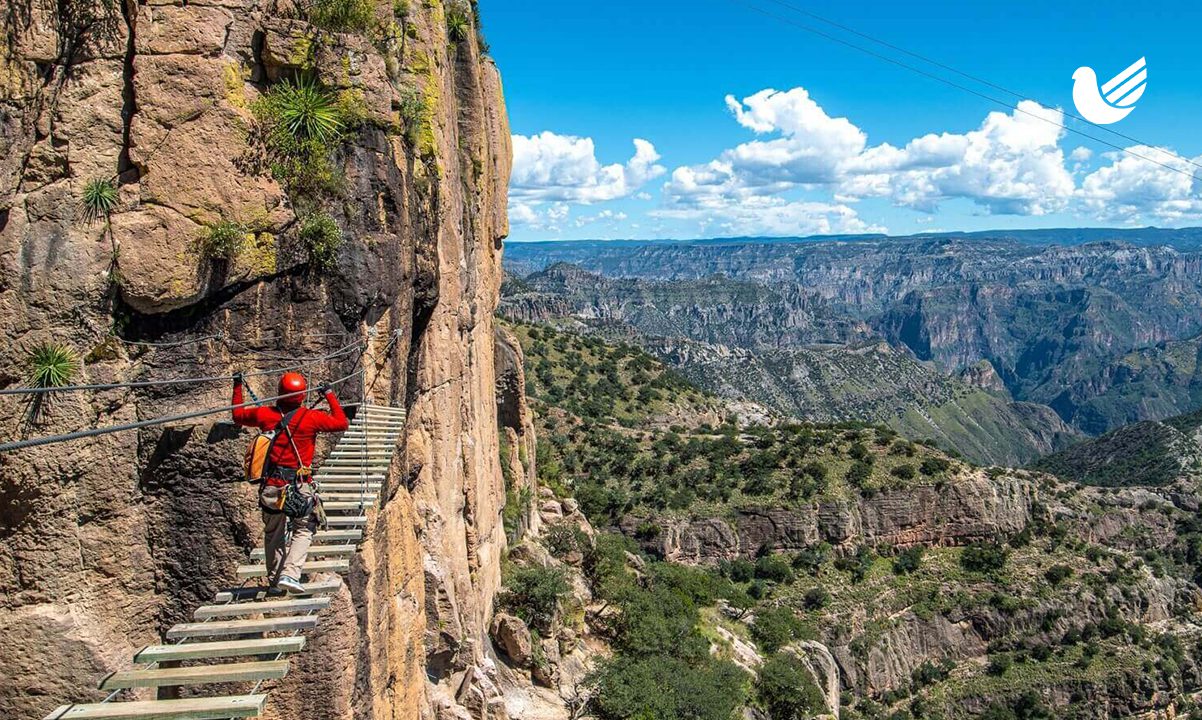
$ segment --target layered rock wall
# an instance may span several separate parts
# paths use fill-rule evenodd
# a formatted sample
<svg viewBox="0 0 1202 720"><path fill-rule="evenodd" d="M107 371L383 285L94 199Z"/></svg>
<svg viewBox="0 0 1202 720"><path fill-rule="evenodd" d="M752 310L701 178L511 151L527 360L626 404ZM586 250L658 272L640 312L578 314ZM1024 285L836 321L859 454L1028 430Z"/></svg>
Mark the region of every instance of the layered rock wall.
<svg viewBox="0 0 1202 720"><path fill-rule="evenodd" d="M240 0L129 3L77 0L54 4L17 0L0 19L7 40L0 63L0 324L13 350L0 360L0 383L22 383L31 349L48 341L71 348L82 360L77 382L110 382L265 371L363 342L367 352L350 351L304 368L314 382L345 377L338 394L408 408L409 417L382 500L344 589L286 679L272 686L269 717L414 718L442 713L487 717L496 706L483 649L505 543L501 512L505 497L498 448L494 328L510 159L509 136L498 71L477 42L473 4L367 2L372 18L350 33L319 29L294 4ZM239 458L248 436L218 415L0 455L0 675L0 715L38 717L62 702L97 700L96 677L128 666L131 654L232 581L235 566L260 539L252 491L237 480ZM301 208L267 163L255 104L275 83L307 76L358 109L344 136L329 152L339 188L321 201L345 238L330 269L306 263ZM8 397L0 406L6 438L52 434L226 405L229 382L59 394L34 423L21 399ZM229 260L204 257L197 242L218 222L236 223L247 237ZM111 217L88 222L80 204L85 185L99 178L119 188ZM274 372L249 379L259 396L271 394ZM450 36L448 13L466 17L471 31Z"/></svg>

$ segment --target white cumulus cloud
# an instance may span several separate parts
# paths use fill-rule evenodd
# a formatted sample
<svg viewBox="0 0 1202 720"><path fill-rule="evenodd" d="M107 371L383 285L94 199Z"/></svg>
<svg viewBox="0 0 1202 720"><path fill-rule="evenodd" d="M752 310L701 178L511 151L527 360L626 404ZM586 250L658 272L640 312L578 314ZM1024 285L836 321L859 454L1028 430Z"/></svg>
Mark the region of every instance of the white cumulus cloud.
<svg viewBox="0 0 1202 720"><path fill-rule="evenodd" d="M1059 143L1063 133L1061 111L1024 100L1013 113L990 112L978 129L962 134L929 134L913 140L900 149L886 143L871 148L843 165L838 195L850 198L876 196L890 198L894 203L932 213L944 199L966 198L998 214L1043 215L1065 208L1076 188Z"/></svg>
<svg viewBox="0 0 1202 720"><path fill-rule="evenodd" d="M593 139L558 134L546 131L532 136L513 135L514 164L511 179L511 198L533 202L559 201L586 204L617 199L634 194L641 186L663 174L666 168L658 164L660 156L652 144L644 139L634 139L635 153L625 164L603 165L597 160Z"/></svg>
<svg viewBox="0 0 1202 720"><path fill-rule="evenodd" d="M704 206L683 206L669 207L650 212L651 216L662 219L682 220L694 223L703 234L782 236L828 234L886 233L886 227L864 222L852 207L845 204L807 201L790 201L775 197L749 196L745 201L736 203L710 203Z"/></svg>
<svg viewBox="0 0 1202 720"><path fill-rule="evenodd" d="M1190 175L1202 175L1194 163L1202 164L1202 157L1187 159L1167 149L1147 146L1133 146L1128 153L1113 152L1103 155L1111 163L1085 176L1078 194L1080 201L1094 216L1105 220L1138 223L1150 221L1171 224L1202 218L1202 181Z"/></svg>

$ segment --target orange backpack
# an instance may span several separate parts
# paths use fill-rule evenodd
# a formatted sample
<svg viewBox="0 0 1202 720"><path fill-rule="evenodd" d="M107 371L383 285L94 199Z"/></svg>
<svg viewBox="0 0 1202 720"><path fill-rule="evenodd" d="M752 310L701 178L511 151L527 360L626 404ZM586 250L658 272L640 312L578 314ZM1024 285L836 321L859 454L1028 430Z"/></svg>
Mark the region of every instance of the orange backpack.
<svg viewBox="0 0 1202 720"><path fill-rule="evenodd" d="M244 475L247 482L251 484L261 484L270 469L270 452L280 431L286 431L294 415L298 412L299 408L282 416L280 422L275 429L267 432L260 432L252 441L245 454L244 461Z"/></svg>

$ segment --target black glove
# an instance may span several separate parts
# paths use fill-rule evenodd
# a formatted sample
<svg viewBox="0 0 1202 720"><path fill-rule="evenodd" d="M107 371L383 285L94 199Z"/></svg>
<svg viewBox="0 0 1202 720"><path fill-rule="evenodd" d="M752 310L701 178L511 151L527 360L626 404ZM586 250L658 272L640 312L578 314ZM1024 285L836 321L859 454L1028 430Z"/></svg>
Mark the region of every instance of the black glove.
<svg viewBox="0 0 1202 720"><path fill-rule="evenodd" d="M233 383L235 387L241 386L244 381L243 374L240 372L235 372L233 375Z"/></svg>
<svg viewBox="0 0 1202 720"><path fill-rule="evenodd" d="M318 393L323 397L333 392L330 387L331 386L326 385L322 385L317 388Z"/></svg>

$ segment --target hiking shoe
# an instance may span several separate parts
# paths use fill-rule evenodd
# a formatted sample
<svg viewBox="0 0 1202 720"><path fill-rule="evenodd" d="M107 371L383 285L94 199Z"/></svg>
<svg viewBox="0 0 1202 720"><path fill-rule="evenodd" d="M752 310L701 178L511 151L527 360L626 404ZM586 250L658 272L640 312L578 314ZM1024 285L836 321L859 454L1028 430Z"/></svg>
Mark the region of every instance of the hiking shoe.
<svg viewBox="0 0 1202 720"><path fill-rule="evenodd" d="M281 597L286 595L286 590L282 588L277 585L272 585L267 588L265 592L266 596L274 598Z"/></svg>
<svg viewBox="0 0 1202 720"><path fill-rule="evenodd" d="M278 587L290 593L303 593L305 590L304 586L296 579L286 576L282 576L277 583Z"/></svg>

